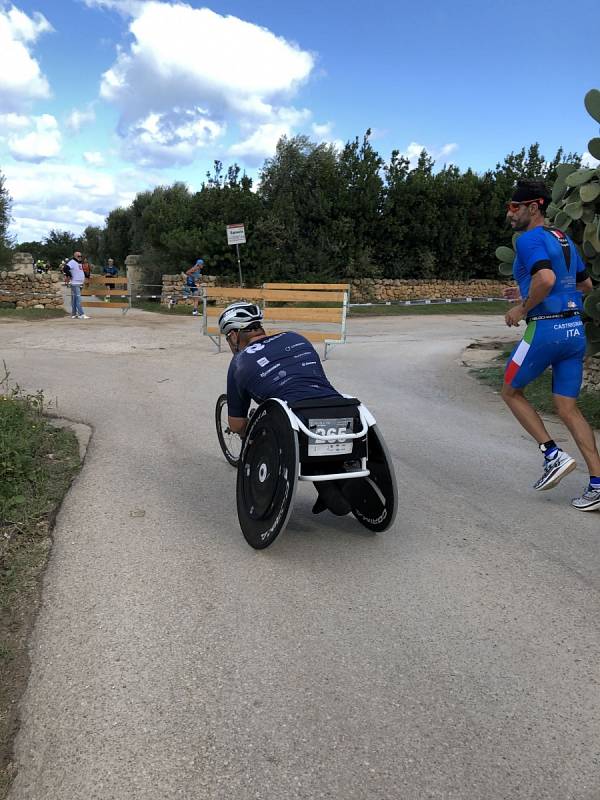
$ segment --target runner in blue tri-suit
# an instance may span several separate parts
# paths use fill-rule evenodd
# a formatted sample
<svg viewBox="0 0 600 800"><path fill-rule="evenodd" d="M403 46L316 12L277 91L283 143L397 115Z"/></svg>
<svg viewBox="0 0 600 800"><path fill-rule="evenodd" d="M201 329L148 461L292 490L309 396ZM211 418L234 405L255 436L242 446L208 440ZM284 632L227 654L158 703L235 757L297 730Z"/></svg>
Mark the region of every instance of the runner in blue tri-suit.
<svg viewBox="0 0 600 800"><path fill-rule="evenodd" d="M576 405L581 386L586 342L581 314L582 308L581 293L592 290L592 284L577 248L564 232L544 225L544 213L550 198L543 181L519 181L508 208L508 218L514 230L523 232L516 242L516 256L513 267L513 275L518 285L521 301L506 313L506 325L513 326L525 319L527 326L523 338L514 349L507 364L502 396L523 427L536 439L544 457L544 475L533 485L538 491L555 487L563 477L576 468L574 459L557 446L549 434L541 418L522 393L525 387L551 365L553 399L557 412L572 434L587 464L591 481L581 497L573 499L572 505L581 511L600 510L600 457L592 430Z"/></svg>

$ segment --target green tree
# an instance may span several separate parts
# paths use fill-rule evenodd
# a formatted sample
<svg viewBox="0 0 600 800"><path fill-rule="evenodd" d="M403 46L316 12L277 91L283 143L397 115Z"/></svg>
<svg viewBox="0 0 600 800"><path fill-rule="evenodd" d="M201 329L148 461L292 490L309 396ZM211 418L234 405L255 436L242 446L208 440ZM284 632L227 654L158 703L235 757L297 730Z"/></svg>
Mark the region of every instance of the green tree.
<svg viewBox="0 0 600 800"><path fill-rule="evenodd" d="M381 232L381 208L383 200L383 180L381 173L385 162L370 144L371 129L367 129L361 143L357 137L351 142L347 142L339 157L340 192L339 201L340 216L345 222L343 229L349 238L345 274L351 277L369 277L379 274L380 270L372 260L372 254L376 251Z"/></svg>
<svg viewBox="0 0 600 800"><path fill-rule="evenodd" d="M98 226L89 226L85 228L83 236L82 251L85 256L89 259L92 264L96 264L99 262L102 239L102 229Z"/></svg>
<svg viewBox="0 0 600 800"><path fill-rule="evenodd" d="M13 238L9 233L9 227L11 220L12 199L7 189L4 175L0 172L0 268L5 268L10 266L14 242Z"/></svg>
<svg viewBox="0 0 600 800"><path fill-rule="evenodd" d="M118 208L110 212L106 220L106 224L100 240L99 258L103 263L109 258L113 258L117 266L123 270L125 259L131 252L131 213L128 209Z"/></svg>
<svg viewBox="0 0 600 800"><path fill-rule="evenodd" d="M40 254L38 257L50 263L51 267L58 267L63 259L72 257L74 251L83 249L83 239L68 231L60 231L53 228L42 241L42 246Z"/></svg>

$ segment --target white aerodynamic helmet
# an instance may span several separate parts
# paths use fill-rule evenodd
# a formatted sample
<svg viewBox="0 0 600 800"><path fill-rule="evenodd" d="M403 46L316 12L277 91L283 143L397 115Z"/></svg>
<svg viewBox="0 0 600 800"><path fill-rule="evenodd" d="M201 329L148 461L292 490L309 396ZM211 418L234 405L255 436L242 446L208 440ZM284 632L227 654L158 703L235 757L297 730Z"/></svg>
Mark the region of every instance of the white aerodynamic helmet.
<svg viewBox="0 0 600 800"><path fill-rule="evenodd" d="M244 329L255 323L261 323L263 319L263 313L259 306L243 301L238 301L228 306L221 314L218 321L220 333L226 336L231 332Z"/></svg>

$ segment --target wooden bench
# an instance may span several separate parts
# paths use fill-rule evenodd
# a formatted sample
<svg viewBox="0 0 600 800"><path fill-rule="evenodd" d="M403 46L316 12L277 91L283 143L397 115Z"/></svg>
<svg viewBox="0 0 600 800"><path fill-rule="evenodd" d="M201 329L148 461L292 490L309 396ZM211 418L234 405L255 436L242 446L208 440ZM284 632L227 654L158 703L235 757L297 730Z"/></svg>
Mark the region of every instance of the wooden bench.
<svg viewBox="0 0 600 800"><path fill-rule="evenodd" d="M82 288L81 293L82 297L98 297L109 298L109 300L88 300L82 301L82 307L121 308L124 314L131 306L131 297L128 287L127 277L91 275ZM120 300L113 303L112 297L126 298L126 300ZM108 284L116 286L112 289L107 287Z"/></svg>
<svg viewBox="0 0 600 800"><path fill-rule="evenodd" d="M271 334L288 329L293 329L313 342L322 342L324 346L324 356L326 360L329 347L346 342L346 321L349 298L349 284L320 284L266 283L260 288L248 289L205 287L203 293L203 333L211 338L221 352L221 340L217 322L225 306L237 300L247 300L260 306L264 312L265 331ZM215 306L209 305L210 300L220 304Z"/></svg>

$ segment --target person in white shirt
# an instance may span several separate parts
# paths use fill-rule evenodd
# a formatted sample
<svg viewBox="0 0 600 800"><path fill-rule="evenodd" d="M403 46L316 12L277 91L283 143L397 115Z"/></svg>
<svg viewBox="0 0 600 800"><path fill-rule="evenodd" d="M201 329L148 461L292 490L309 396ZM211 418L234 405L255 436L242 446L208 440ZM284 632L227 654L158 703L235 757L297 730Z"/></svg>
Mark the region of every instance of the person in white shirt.
<svg viewBox="0 0 600 800"><path fill-rule="evenodd" d="M72 319L86 319L90 318L84 313L81 303L81 288L85 281L85 274L82 265L82 255L79 251L75 251L72 259L69 260L67 264L70 276L68 280L71 290Z"/></svg>

